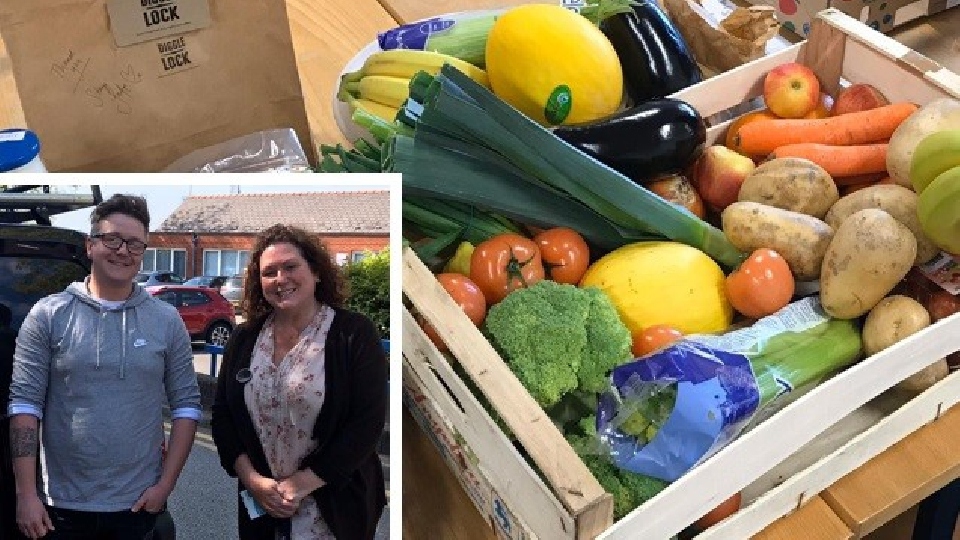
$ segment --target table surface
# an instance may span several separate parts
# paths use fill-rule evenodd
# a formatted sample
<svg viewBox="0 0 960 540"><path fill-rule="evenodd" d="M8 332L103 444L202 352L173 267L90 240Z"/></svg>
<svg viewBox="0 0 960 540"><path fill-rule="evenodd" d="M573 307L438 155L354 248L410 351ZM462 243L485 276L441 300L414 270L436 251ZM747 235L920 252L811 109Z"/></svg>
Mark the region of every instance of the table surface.
<svg viewBox="0 0 960 540"><path fill-rule="evenodd" d="M960 421L960 411L951 411L939 420L923 428L828 489L798 511L773 523L757 537L767 540L797 538L830 540L853 538L851 531L840 519L843 515L851 527L859 527L861 534L873 529L956 477L960 466L960 446L953 444ZM516 0L353 0L346 11L339 0L286 0L292 36L314 144L344 142L332 114L332 97L342 66L379 33L398 24L441 13L490 8L520 3ZM416 538L493 539L492 530L472 505L433 445L404 411L403 432L403 537ZM897 40L960 73L960 9L952 9L909 24L890 33ZM0 41L0 127L17 127L25 125L9 59Z"/></svg>

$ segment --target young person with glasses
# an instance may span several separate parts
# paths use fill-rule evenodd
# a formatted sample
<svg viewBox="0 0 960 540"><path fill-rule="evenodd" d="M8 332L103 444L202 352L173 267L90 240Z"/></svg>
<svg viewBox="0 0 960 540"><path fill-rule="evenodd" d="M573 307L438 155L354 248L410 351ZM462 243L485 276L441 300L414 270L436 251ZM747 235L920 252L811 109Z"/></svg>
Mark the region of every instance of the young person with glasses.
<svg viewBox="0 0 960 540"><path fill-rule="evenodd" d="M16 482L18 527L27 538L61 540L140 540L149 537L190 453L200 412L200 397L189 335L177 311L133 283L148 241L149 213L143 197L114 195L93 210L87 252L93 266L89 277L37 302L24 321L17 339L8 412L12 418L10 442ZM167 456L161 460L161 447L164 439L162 409L166 399L172 413L172 427ZM38 461L42 462L42 475L37 475Z"/></svg>

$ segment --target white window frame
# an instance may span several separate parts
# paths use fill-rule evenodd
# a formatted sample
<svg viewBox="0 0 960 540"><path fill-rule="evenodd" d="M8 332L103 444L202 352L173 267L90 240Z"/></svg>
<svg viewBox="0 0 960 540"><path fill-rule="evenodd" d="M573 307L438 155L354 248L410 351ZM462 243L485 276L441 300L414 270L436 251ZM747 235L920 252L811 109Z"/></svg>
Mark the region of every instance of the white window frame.
<svg viewBox="0 0 960 540"><path fill-rule="evenodd" d="M153 252L154 267L149 269L145 268L144 265L145 259L141 259L141 271L147 272L152 271L164 271L175 272L179 275L180 274L174 266L175 259L174 252L182 252L184 255L184 263L186 266L187 254L187 250L183 248L158 248L150 247L145 250L148 252ZM170 263L168 268L157 268L157 251L170 251ZM184 272L187 270L184 267Z"/></svg>
<svg viewBox="0 0 960 540"><path fill-rule="evenodd" d="M249 261L251 250L245 249L217 248L208 249L206 247L201 255L201 272L205 275L227 275L222 273L223 263L223 252L237 252L238 256L238 263L242 260L241 254L246 253L246 264L249 264ZM206 254L209 252L218 252L218 265L217 272L213 273L207 273L207 269L205 268ZM246 265L238 269L238 274L243 275L245 271Z"/></svg>

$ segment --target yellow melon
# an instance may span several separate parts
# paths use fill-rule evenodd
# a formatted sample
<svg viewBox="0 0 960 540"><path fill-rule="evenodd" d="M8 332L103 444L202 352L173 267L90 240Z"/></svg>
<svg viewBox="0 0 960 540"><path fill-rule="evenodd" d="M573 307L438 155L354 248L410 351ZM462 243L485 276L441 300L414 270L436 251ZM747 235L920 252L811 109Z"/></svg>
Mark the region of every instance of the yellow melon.
<svg viewBox="0 0 960 540"><path fill-rule="evenodd" d="M612 45L599 28L582 16L558 5L544 4L527 4L510 9L497 19L490 31L485 50L486 68L491 88L496 95L526 115L543 125L555 125L590 122L611 114L619 108L623 93L623 77L620 62Z"/></svg>
<svg viewBox="0 0 960 540"><path fill-rule="evenodd" d="M716 262L698 249L675 242L641 242L624 246L604 256L589 267L580 283L581 287L595 286L604 291L614 304L622 320L634 336L651 325L670 325L684 334L721 332L727 329L732 322L733 310L725 295L725 274Z"/></svg>

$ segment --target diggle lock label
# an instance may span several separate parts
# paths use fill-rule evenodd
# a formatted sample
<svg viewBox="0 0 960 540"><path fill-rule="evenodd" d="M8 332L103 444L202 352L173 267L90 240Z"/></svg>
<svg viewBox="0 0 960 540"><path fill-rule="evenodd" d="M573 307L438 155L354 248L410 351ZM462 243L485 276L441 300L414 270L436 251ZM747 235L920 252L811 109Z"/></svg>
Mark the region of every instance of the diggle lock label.
<svg viewBox="0 0 960 540"><path fill-rule="evenodd" d="M208 0L139 0L139 2L127 0L108 0L107 6L112 31L118 46L122 47L134 44L180 34L207 27L212 23Z"/></svg>

